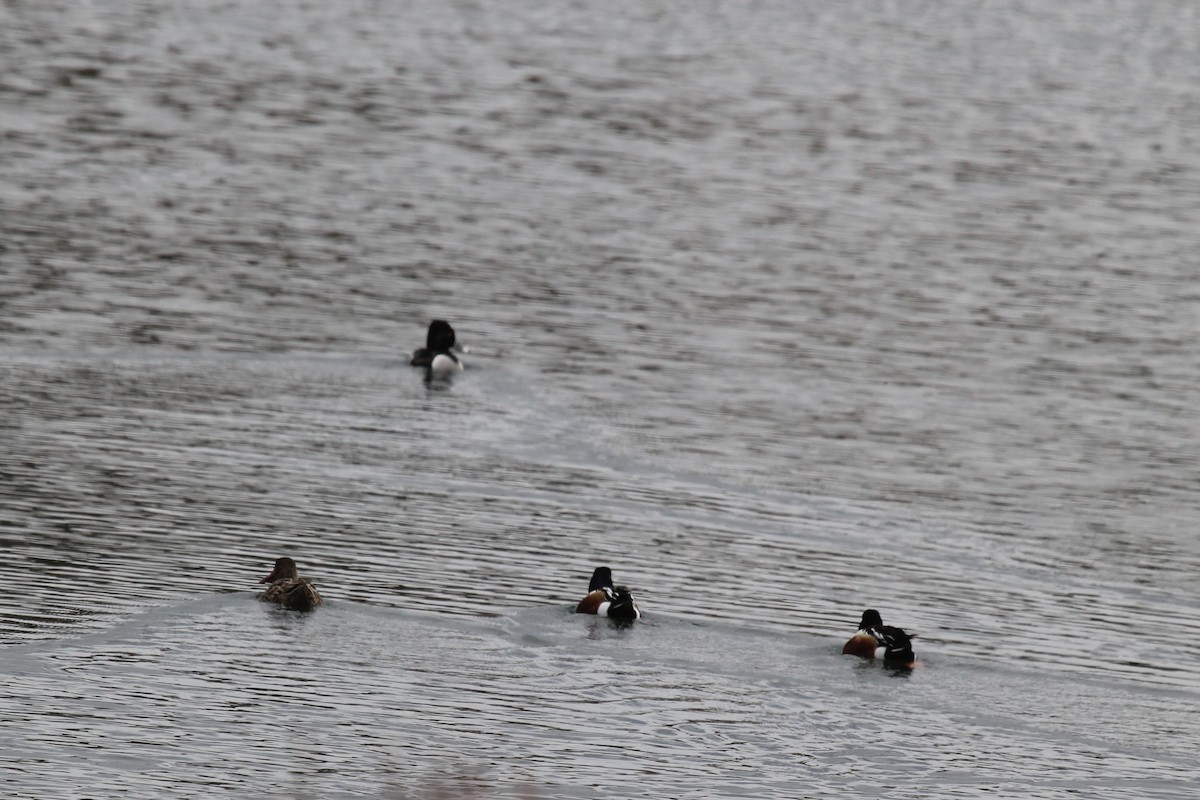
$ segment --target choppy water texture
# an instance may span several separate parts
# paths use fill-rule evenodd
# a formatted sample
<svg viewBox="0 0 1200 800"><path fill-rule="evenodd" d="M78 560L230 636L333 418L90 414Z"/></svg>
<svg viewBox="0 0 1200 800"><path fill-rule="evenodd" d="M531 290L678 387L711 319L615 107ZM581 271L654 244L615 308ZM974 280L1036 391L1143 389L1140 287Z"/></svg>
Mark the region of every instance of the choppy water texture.
<svg viewBox="0 0 1200 800"><path fill-rule="evenodd" d="M1195 637L1199 488L1200 21L1193 3L816 3L68 2L19 0L0 6L0 794L7 798L251 796L429 798L1200 797L1200 646ZM922 668L900 676L838 654L865 606L916 633ZM471 352L466 373L449 385L428 385L405 362L432 317L451 318ZM254 601L255 581L279 554L292 554L328 599L314 615L273 611ZM600 562L636 591L648 619L629 630L569 613Z"/></svg>

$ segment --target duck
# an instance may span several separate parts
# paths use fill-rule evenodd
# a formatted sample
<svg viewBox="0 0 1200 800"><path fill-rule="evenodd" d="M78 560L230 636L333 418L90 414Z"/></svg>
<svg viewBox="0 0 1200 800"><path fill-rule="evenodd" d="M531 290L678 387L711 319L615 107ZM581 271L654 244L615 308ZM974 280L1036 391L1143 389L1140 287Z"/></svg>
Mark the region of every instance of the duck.
<svg viewBox="0 0 1200 800"><path fill-rule="evenodd" d="M911 668L916 660L912 647L912 640L916 636L896 627L884 625L879 612L873 609L868 609L863 612L858 631L843 646L842 653L858 656L867 659L874 659L878 648L884 648L882 659L885 666L896 668Z"/></svg>
<svg viewBox="0 0 1200 800"><path fill-rule="evenodd" d="M875 659L876 649L881 645L872 631L883 625L882 619L878 611L870 609L863 612L858 631L843 645L842 654L854 655L867 659Z"/></svg>
<svg viewBox="0 0 1200 800"><path fill-rule="evenodd" d="M443 375L463 371L464 367L462 362L452 350L456 347L456 335L454 329L447 321L438 319L430 322L425 346L414 351L409 365L427 368L431 374Z"/></svg>
<svg viewBox="0 0 1200 800"><path fill-rule="evenodd" d="M261 601L275 603L286 609L301 611L309 611L322 604L323 599L313 584L308 580L300 577L295 561L289 557L281 557L276 560L273 571L258 582L271 585L258 597Z"/></svg>
<svg viewBox="0 0 1200 800"><path fill-rule="evenodd" d="M596 568L590 581L587 595L577 604L576 613L592 614L623 622L631 622L641 618L641 613L629 590L623 586L614 586L610 567L602 566Z"/></svg>

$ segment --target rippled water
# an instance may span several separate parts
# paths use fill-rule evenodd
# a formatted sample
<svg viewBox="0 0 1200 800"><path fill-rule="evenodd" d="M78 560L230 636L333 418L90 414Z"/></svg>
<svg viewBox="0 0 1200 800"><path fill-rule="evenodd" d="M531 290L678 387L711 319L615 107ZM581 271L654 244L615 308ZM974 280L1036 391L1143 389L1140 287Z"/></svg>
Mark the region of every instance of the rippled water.
<svg viewBox="0 0 1200 800"><path fill-rule="evenodd" d="M1191 635L1199 561L1200 445L1195 254L1200 251L1200 26L1190 3L930 4L411 3L9 3L0 10L0 669L3 797L721 797L1199 797L1200 646ZM900 677L838 654L866 606L916 633L922 668ZM470 350L467 372L450 385L428 385L405 362L432 317L450 318ZM254 601L255 582L281 553L295 556L329 601L312 616L273 611ZM632 586L648 618L629 630L569 613L598 563Z"/></svg>

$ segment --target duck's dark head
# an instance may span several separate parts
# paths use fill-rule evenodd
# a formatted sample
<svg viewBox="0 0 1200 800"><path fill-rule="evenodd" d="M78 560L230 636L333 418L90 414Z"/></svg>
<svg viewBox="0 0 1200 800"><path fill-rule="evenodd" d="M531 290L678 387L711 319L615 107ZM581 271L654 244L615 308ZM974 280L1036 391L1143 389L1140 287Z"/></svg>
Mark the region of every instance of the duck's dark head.
<svg viewBox="0 0 1200 800"><path fill-rule="evenodd" d="M289 557L281 557L276 560L273 571L268 575L261 579L259 583L272 583L279 580L288 579L296 579L298 576L298 571L294 560Z"/></svg>
<svg viewBox="0 0 1200 800"><path fill-rule="evenodd" d="M863 612L859 628L861 630L869 630L877 627L882 626L883 622L879 612L873 609L869 609Z"/></svg>
<svg viewBox="0 0 1200 800"><path fill-rule="evenodd" d="M588 590L589 592L611 588L613 586L611 569L606 566L602 566L596 568L591 579Z"/></svg>
<svg viewBox="0 0 1200 800"><path fill-rule="evenodd" d="M432 354L443 353L452 349L456 343L455 331L449 323L444 320L433 320L430 324L427 334L426 349Z"/></svg>

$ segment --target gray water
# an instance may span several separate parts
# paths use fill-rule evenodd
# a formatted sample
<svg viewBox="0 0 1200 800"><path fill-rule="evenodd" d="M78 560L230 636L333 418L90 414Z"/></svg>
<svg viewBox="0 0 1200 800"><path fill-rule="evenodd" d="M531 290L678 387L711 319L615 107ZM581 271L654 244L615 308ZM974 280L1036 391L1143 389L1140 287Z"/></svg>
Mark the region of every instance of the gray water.
<svg viewBox="0 0 1200 800"><path fill-rule="evenodd" d="M1194 635L1200 498L1200 288L1200 21L1192 3L954 3L160 2L21 0L0 7L0 753L0 795L7 797L723 798L1200 797L1200 647ZM866 606L915 633L920 668L901 676L839 654ZM430 386L406 362L432 317L450 318L469 350L465 374ZM328 600L309 616L257 604L256 581L279 555L293 555ZM628 630L570 612L600 563L633 588L647 619Z"/></svg>

